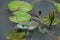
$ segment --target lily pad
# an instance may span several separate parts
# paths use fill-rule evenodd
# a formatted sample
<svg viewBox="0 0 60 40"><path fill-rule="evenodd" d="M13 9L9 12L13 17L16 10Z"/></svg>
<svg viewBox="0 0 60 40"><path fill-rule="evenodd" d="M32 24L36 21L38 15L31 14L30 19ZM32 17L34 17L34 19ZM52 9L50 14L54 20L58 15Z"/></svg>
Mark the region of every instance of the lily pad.
<svg viewBox="0 0 60 40"><path fill-rule="evenodd" d="M25 35L25 32L24 31L20 32L17 32L17 29L15 29L10 32L9 33L6 38L10 40L25 40L25 37L24 39Z"/></svg>
<svg viewBox="0 0 60 40"><path fill-rule="evenodd" d="M17 9L21 6L22 2L20 1L13 1L8 4L8 8L12 11L19 10Z"/></svg>
<svg viewBox="0 0 60 40"><path fill-rule="evenodd" d="M27 12L32 10L33 8L31 4L27 2L23 1L13 1L8 4L8 8L12 11L20 10L21 11Z"/></svg>
<svg viewBox="0 0 60 40"><path fill-rule="evenodd" d="M57 4L56 6L56 10L59 14L60 12L60 4Z"/></svg>
<svg viewBox="0 0 60 40"><path fill-rule="evenodd" d="M16 16L11 16L9 17L10 21L17 23L23 22L27 22L31 19L31 15L28 15L30 14L23 12L17 11L12 13Z"/></svg>
<svg viewBox="0 0 60 40"><path fill-rule="evenodd" d="M42 17L40 20L41 23L48 25L50 24L50 21L48 16L44 16L46 17ZM59 23L59 19L55 18L52 24L53 25L57 25Z"/></svg>
<svg viewBox="0 0 60 40"><path fill-rule="evenodd" d="M26 17L26 19L23 17L17 18L19 17L13 16L11 16L9 17L10 21L17 23L24 22L28 22L29 21L29 17L28 20Z"/></svg>
<svg viewBox="0 0 60 40"><path fill-rule="evenodd" d="M33 9L32 5L26 2L24 2L24 4L20 7L19 11L28 12L32 10Z"/></svg>
<svg viewBox="0 0 60 40"><path fill-rule="evenodd" d="M17 16L18 17L23 17L21 16L26 17L30 17L31 19L31 15L29 13L20 11L16 11L12 13L14 14L13 15Z"/></svg>
<svg viewBox="0 0 60 40"><path fill-rule="evenodd" d="M53 0L55 1L48 0L51 2L55 5L56 9L57 12L60 13L60 2L57 0ZM57 3L57 1L58 1L58 2Z"/></svg>

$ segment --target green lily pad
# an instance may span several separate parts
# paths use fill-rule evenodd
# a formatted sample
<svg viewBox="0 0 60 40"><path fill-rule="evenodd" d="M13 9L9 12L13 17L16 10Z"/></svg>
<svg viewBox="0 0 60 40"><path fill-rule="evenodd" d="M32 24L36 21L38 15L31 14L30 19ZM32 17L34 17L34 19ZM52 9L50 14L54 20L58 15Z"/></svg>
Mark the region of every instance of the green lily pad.
<svg viewBox="0 0 60 40"><path fill-rule="evenodd" d="M40 20L41 23L48 25L50 24L50 21L48 16L44 16L46 17L42 17ZM55 18L52 24L53 25L57 25L59 23L59 19Z"/></svg>
<svg viewBox="0 0 60 40"><path fill-rule="evenodd" d="M12 11L14 11L18 10L26 12L31 11L33 7L32 6L30 3L23 1L13 1L8 4L8 8Z"/></svg>
<svg viewBox="0 0 60 40"><path fill-rule="evenodd" d="M8 4L8 8L12 11L19 10L17 9L21 6L22 2L20 1L13 1Z"/></svg>
<svg viewBox="0 0 60 40"><path fill-rule="evenodd" d="M32 5L27 2L24 2L24 3L19 10L19 11L28 12L32 10L33 9Z"/></svg>
<svg viewBox="0 0 60 40"><path fill-rule="evenodd" d="M51 2L55 5L56 9L57 12L60 13L60 3L54 0L55 1L49 1Z"/></svg>
<svg viewBox="0 0 60 40"><path fill-rule="evenodd" d="M9 33L6 38L10 40L25 40L25 37L24 39L25 35L25 32L24 31L20 32L17 32L17 29L15 29L10 32Z"/></svg>
<svg viewBox="0 0 60 40"><path fill-rule="evenodd" d="M57 4L56 6L56 10L59 14L60 12L60 4Z"/></svg>
<svg viewBox="0 0 60 40"><path fill-rule="evenodd" d="M28 15L30 14L23 12L17 11L12 13L16 16L11 16L9 17L10 21L17 23L23 22L27 22L31 19L31 15Z"/></svg>

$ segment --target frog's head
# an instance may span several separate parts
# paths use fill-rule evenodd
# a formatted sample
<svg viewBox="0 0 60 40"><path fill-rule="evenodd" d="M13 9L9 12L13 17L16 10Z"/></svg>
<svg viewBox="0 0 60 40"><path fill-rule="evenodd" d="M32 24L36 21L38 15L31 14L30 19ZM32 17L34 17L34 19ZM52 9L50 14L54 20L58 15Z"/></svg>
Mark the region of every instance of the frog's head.
<svg viewBox="0 0 60 40"><path fill-rule="evenodd" d="M24 29L22 30L27 29L28 29L28 25L20 24L20 22L17 26L17 28Z"/></svg>
<svg viewBox="0 0 60 40"><path fill-rule="evenodd" d="M29 22L23 23L20 23L16 26L21 29L33 30L34 29L38 27L38 23L33 21Z"/></svg>

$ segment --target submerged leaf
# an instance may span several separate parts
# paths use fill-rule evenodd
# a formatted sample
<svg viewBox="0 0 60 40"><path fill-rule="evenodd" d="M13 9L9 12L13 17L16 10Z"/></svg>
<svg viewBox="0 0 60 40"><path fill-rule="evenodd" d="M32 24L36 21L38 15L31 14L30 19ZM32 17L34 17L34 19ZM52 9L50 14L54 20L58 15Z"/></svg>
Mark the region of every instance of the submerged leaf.
<svg viewBox="0 0 60 40"><path fill-rule="evenodd" d="M25 32L22 31L22 32L17 33L17 29L12 30L7 36L7 39L12 40L25 40L25 37L24 39L25 35Z"/></svg>

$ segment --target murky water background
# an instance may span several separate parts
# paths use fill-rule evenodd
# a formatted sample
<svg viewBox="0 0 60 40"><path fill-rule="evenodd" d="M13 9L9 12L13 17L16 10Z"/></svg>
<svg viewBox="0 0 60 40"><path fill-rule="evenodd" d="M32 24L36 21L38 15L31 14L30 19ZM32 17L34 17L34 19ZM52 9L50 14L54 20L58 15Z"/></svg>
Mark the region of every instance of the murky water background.
<svg viewBox="0 0 60 40"><path fill-rule="evenodd" d="M14 27L15 25L16 24L9 21L10 12L9 12L7 7L8 3L12 1L13 0L0 0L0 40L7 40L6 37L6 36L10 30L11 31ZM32 16L33 14L36 15L40 9L41 11L42 9L42 15L40 16L43 16L48 15L50 10L54 10L55 8L53 4L46 0L23 0L29 2L33 5L34 8L33 11L30 12ZM31 40L31 38L34 40L49 40L49 38L48 34L46 34L40 33L37 29L31 32L30 33L30 34L27 38L27 40ZM54 36L59 36L60 34L60 26L59 28L60 25L59 24L53 28L54 34ZM32 37L33 35L33 39Z"/></svg>

